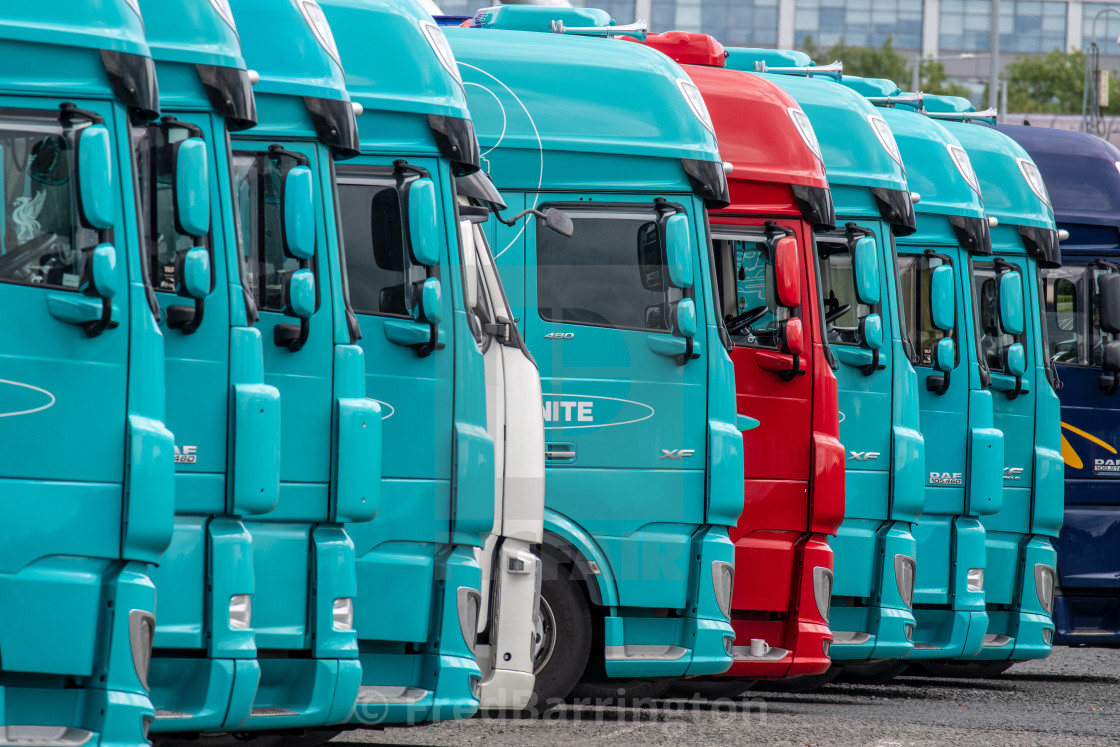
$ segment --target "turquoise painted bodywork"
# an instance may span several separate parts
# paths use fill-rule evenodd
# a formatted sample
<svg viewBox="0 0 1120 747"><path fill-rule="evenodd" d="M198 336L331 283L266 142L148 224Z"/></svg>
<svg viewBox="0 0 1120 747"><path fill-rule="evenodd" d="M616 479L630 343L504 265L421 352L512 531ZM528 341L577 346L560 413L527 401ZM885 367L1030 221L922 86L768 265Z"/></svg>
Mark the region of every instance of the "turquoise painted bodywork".
<svg viewBox="0 0 1120 747"><path fill-rule="evenodd" d="M547 450L576 452L576 457L547 459L545 545L586 569L589 596L603 610L602 643L607 677L676 676L719 673L730 667L731 626L716 600L712 564L732 561L733 549L727 534L742 509L742 439L735 423L733 366L720 341L705 243L706 211L682 167L682 158L720 165L714 136L686 104L678 87L688 76L664 55L637 45L486 28L447 31L462 73L486 168L514 214L528 208L555 204L575 214L598 203L651 211L658 196L678 205L688 219L698 327L692 351L699 356L684 365L656 350L684 352L682 338L639 330L547 321L538 310L537 242L548 237L536 219L510 227L491 220L486 229L518 325L543 375ZM570 401L582 401L591 427L566 425L562 409L580 412ZM660 648L667 653L637 659L617 654L625 646ZM688 460L672 461L664 455L688 449Z"/></svg>
<svg viewBox="0 0 1120 747"><path fill-rule="evenodd" d="M938 395L927 381L938 375L920 348L918 393L922 432L931 447L926 463L925 508L913 532L920 549L913 603L918 624L914 637L915 647L908 659L938 659L972 655L980 650L989 623L983 588L968 588L969 569L986 569L985 532L980 517L998 512L1003 502L1003 434L994 424L993 395L982 383L977 358L971 289L971 255L951 222L956 217L970 220L987 234L987 218L977 188L970 184L950 156L949 147L961 148L955 138L935 121L903 107L883 110L907 165L910 187L922 195L916 207L918 232L899 241L899 258L933 252L951 264L956 282L956 324L954 335L959 359L945 392ZM989 251L982 238L975 249L978 256Z"/></svg>
<svg viewBox="0 0 1120 747"><path fill-rule="evenodd" d="M232 7L246 64L261 76L254 86L258 124L233 135L235 204L241 236L240 248L263 339L264 381L281 394L279 498L271 512L243 519L252 538L254 578L253 619L261 675L250 715L236 730L249 731L321 726L343 722L351 715L362 675L356 633L344 612L358 594L354 545L343 525L371 520L380 506L381 408L366 397L364 354L356 344L345 296L332 161L356 152L356 123L328 27L312 27L316 3L280 3L263 0L233 0ZM268 295L271 267L258 256L258 242L271 235L255 228L257 212L282 203L262 186L258 204L252 163L302 164L311 170L315 258L299 266L314 273L318 302L306 322L283 312Z"/></svg>
<svg viewBox="0 0 1120 747"><path fill-rule="evenodd" d="M155 287L163 319L168 387L168 423L177 436L175 534L153 577L161 600L149 683L156 712L152 733L233 729L249 718L260 675L253 630L230 625L230 598L254 593L252 538L240 517L270 511L277 502L280 448L279 391L264 383L262 335L249 321L235 225L226 116L213 105L197 66L221 68L234 79L248 83L236 30L212 5L144 0L145 35L157 65L162 114L197 129L205 150L204 190L209 197L209 219L204 238L189 243L203 246L211 256L201 323L194 329L168 326L172 307L198 303L177 295L174 272L163 275L168 284ZM141 220L147 238L167 231L165 203L142 193L142 204L151 206ZM150 253L178 249L175 234L151 241ZM159 267L162 256L149 256L149 267ZM164 126L155 123L151 137Z"/></svg>
<svg viewBox="0 0 1120 747"><path fill-rule="evenodd" d="M46 744L62 735L88 744L146 745L146 725L154 715L146 680L156 603L151 569L169 543L173 528L174 441L164 422L164 340L148 301L137 229L129 132L130 106L151 117L156 103L154 75L140 17L128 3L110 0L83 1L10 5L0 12L0 57L22 63L7 67L0 83L0 159L5 175L0 243L0 302L13 315L0 334L0 364L4 378L0 425L0 593L5 609L0 618L0 722ZM108 230L96 231L78 221L75 191L50 189L71 184L75 163L69 147L38 163L29 153L49 154L61 138L81 148L82 132L98 132L82 111L64 124L60 106L68 101L103 122L103 140L109 144L107 171L81 177L98 188L98 202L110 219ZM107 65L135 73L135 89L118 96ZM100 254L97 286L84 278L76 257L89 257ZM39 130L20 128L30 118Z"/></svg>
<svg viewBox="0 0 1120 747"><path fill-rule="evenodd" d="M1050 613L1041 605L1041 593L1036 587L1036 565L1054 566L1056 555L1052 542L1060 530L1064 507L1064 470L1060 440L1060 402L1048 371L1039 313L1039 257L1030 252L1019 227L1057 232L1051 207L1031 189L1019 168L1020 159L1031 160L1026 151L1007 135L982 124L946 121L941 125L955 136L968 153L979 180L986 213L1000 221L992 231L993 256L1020 268L1024 289L1025 332L1020 338L1026 350L1028 366L1021 392L1012 396L1010 376L992 370L994 423L1004 434L1005 461L1003 469L1004 501L999 512L981 517L986 533L987 566L985 592L989 621L985 644L975 659L1012 661L1045 657L1050 653L1054 624ZM929 97L927 108L936 103Z"/></svg>
<svg viewBox="0 0 1120 747"><path fill-rule="evenodd" d="M817 240L846 237L845 224L854 224L874 238L878 251L880 302L872 309L882 317L884 344L877 361L881 369L867 372L871 357L867 349L841 340L830 326L826 331L839 388L840 438L846 449L845 518L831 544L835 553L833 600L829 620L834 639L829 654L836 661L897 658L912 650L911 635L916 622L897 577L897 558L916 559L920 568L926 559L917 557L913 528L923 508L922 481L926 453L916 405L918 383L904 331L895 258L896 235L909 230L885 209L875 190L887 190L908 207L912 188L901 165L877 136L870 120L880 113L861 95L824 77L767 76L790 93L809 117L821 147L836 211L838 232L817 235ZM756 60L771 66L812 64L800 53L730 48L727 66L752 71ZM818 257L818 272L826 276Z"/></svg>
<svg viewBox="0 0 1120 747"><path fill-rule="evenodd" d="M424 34L442 34L418 6L382 0L328 0L323 5L341 51L349 93L364 110L358 121L362 153L339 168L338 179L352 297L367 361L367 391L380 402L384 415L383 510L375 522L348 526L356 547L359 591L355 612L363 674L361 694L351 724L411 723L473 716L478 707L478 684L482 676L473 655L474 637L465 641L458 602L464 590L480 591L481 575L473 550L482 546L494 523L494 445L486 430L486 384L482 353L474 337L463 293L454 175L459 164L440 146L428 116L451 118L470 129L470 117L461 83L443 65ZM412 328L424 342L431 336L427 322L399 318L360 302L354 289L364 283L374 251L368 236L371 217L370 189L392 188L397 160L427 172L435 188L436 224L428 234L438 249L436 272L446 311L438 325L443 347L423 357L393 334L395 329Z"/></svg>

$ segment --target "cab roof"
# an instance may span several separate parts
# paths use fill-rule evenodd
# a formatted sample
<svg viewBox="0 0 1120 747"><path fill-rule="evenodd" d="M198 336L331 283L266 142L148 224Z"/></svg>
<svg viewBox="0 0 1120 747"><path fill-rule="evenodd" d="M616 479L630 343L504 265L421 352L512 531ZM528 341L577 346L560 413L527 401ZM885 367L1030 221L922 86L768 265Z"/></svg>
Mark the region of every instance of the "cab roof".
<svg viewBox="0 0 1120 747"><path fill-rule="evenodd" d="M531 32L448 28L446 32L466 82L468 99L486 159L486 148L519 149L533 152L554 151L713 161L721 161L715 137L690 106L681 90L688 74L663 54L633 43Z"/></svg>
<svg viewBox="0 0 1120 747"><path fill-rule="evenodd" d="M670 31L657 34L653 33L647 34L644 43L668 56L680 65L699 65L722 68L726 66L727 53L723 46L711 35L678 31Z"/></svg>
<svg viewBox="0 0 1120 747"><path fill-rule="evenodd" d="M763 48L733 47L727 49L727 66L736 69L747 71L754 71L756 62L763 62L769 67L794 67L815 66L815 63L809 55L799 51Z"/></svg>
<svg viewBox="0 0 1120 747"><path fill-rule="evenodd" d="M228 17L211 2L187 2L183 0L140 0L143 14L145 37L154 59L161 61L246 69L246 65L241 53L240 41L232 16Z"/></svg>
<svg viewBox="0 0 1120 747"><path fill-rule="evenodd" d="M1029 153L1041 172L1051 199L1056 219L1060 223L1108 226L1120 226L1120 165L1120 150L1108 142L1091 134L1075 131L1018 125L999 125L997 129L1013 138Z"/></svg>
<svg viewBox="0 0 1120 747"><path fill-rule="evenodd" d="M986 214L996 217L1001 225L1022 225L1055 229L1054 216L1049 204L1032 190L1020 167L1020 161L1031 161L1030 156L1020 145L1006 135L987 125L947 121L940 123L946 130L953 134L968 153L980 183Z"/></svg>
<svg viewBox="0 0 1120 747"><path fill-rule="evenodd" d="M5 40L112 51L150 57L149 48L145 40L144 27L138 9L128 0L55 0L49 3L21 0L13 0L4 3L0 15L0 39Z"/></svg>
<svg viewBox="0 0 1120 747"><path fill-rule="evenodd" d="M790 94L809 117L821 147L829 184L898 190L907 190L907 175L879 139L869 119L880 115L875 107L855 91L824 78L809 78L791 75L769 74L765 77ZM727 66L753 70L753 60L764 58L741 54L732 49Z"/></svg>
<svg viewBox="0 0 1120 747"><path fill-rule="evenodd" d="M953 160L949 148L962 148L956 138L938 122L918 113L901 109L883 109L882 114L892 130L907 168L907 177L911 189L919 193L921 199L915 206L915 213L985 217L980 195L968 182Z"/></svg>
<svg viewBox="0 0 1120 747"><path fill-rule="evenodd" d="M312 13L319 5L313 0L300 0L299 6L292 0L229 0L240 34L242 51L247 64L261 76L253 88L256 94L272 94L348 101L343 72L329 27L325 24L316 31L305 12Z"/></svg>
<svg viewBox="0 0 1120 747"><path fill-rule="evenodd" d="M418 4L396 0L320 0L333 32L344 62L346 86L351 97L367 109L469 118L465 93L460 83L442 63L427 34L442 34L431 17L426 15Z"/></svg>
<svg viewBox="0 0 1120 747"><path fill-rule="evenodd" d="M609 13L603 10L591 8L578 8L537 5L505 5L480 8L475 14L472 21L472 26L478 28L525 31L550 32L553 21L560 21L567 27L600 27L616 25Z"/></svg>

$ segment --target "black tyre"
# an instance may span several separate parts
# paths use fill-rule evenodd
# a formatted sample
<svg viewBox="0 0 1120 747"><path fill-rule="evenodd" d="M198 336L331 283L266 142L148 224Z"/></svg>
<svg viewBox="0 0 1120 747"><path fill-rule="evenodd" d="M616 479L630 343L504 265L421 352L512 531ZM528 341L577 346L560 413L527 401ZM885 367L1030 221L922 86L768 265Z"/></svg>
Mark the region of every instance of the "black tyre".
<svg viewBox="0 0 1120 747"><path fill-rule="evenodd" d="M541 641L534 662L535 675L534 700L538 711L557 705L570 693L587 666L591 645L591 621L587 602L582 591L575 583L563 580L545 580L542 584L540 601Z"/></svg>
<svg viewBox="0 0 1120 747"><path fill-rule="evenodd" d="M887 660L872 662L856 662L846 663L840 667L840 681L866 685L879 685L887 683L899 676L909 667L908 663L896 660Z"/></svg>
<svg viewBox="0 0 1120 747"><path fill-rule="evenodd" d="M201 734L194 738L171 736L162 738L158 736L153 737L154 747L317 747L328 742L345 730L337 727L324 727L316 729L309 728L303 734L293 733L255 732L231 733Z"/></svg>
<svg viewBox="0 0 1120 747"><path fill-rule="evenodd" d="M1016 663L1006 661L976 662L933 661L935 662L924 662L920 666L925 673L935 677L962 678L994 678L1011 668Z"/></svg>
<svg viewBox="0 0 1120 747"><path fill-rule="evenodd" d="M833 666L821 674L796 677L783 680L761 681L758 686L762 689L774 692L799 693L805 693L812 692L830 683L840 675L839 667Z"/></svg>
<svg viewBox="0 0 1120 747"><path fill-rule="evenodd" d="M731 678L702 679L698 678L679 680L674 683L667 692L667 696L679 698L715 700L722 699L738 699L757 685L757 681Z"/></svg>

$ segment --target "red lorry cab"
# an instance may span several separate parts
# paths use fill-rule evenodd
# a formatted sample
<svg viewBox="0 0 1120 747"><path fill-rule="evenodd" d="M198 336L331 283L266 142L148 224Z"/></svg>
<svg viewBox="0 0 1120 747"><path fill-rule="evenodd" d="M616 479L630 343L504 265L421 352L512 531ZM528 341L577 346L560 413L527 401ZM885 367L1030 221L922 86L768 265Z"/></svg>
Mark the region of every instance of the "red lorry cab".
<svg viewBox="0 0 1120 747"><path fill-rule="evenodd" d="M744 434L745 473L744 511L731 536L736 545L732 622L736 633L735 662L725 676L743 679L770 679L822 673L829 667L830 632L827 621L834 558L826 537L835 534L844 516L844 451L840 443L837 384L823 340L813 229L834 223L834 212L823 163L809 121L789 94L763 77L724 68L724 49L709 35L672 32L648 35L646 43L680 62L702 94L716 129L722 159L733 166L728 178L732 205L710 213L716 284L736 372L738 412L757 418L762 425ZM796 263L781 257L793 251Z"/></svg>

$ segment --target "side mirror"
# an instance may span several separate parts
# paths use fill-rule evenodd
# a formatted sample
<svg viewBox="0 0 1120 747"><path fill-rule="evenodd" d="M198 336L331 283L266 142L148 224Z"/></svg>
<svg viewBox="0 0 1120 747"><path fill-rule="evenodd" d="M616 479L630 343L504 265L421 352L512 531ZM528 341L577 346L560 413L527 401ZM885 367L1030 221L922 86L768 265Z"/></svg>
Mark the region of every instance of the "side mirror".
<svg viewBox="0 0 1120 747"><path fill-rule="evenodd" d="M688 297L677 302L675 312L675 326L674 333L679 336L685 338L694 338L697 333L697 317L695 305L693 300Z"/></svg>
<svg viewBox="0 0 1120 747"><path fill-rule="evenodd" d="M801 318L794 317L787 320L783 325L783 334L784 352L794 356L799 356L803 354L804 350L803 327Z"/></svg>
<svg viewBox="0 0 1120 747"><path fill-rule="evenodd" d="M299 260L311 260L315 252L315 228L313 175L309 167L303 166L296 166L287 171L283 186L284 236L287 253Z"/></svg>
<svg viewBox="0 0 1120 747"><path fill-rule="evenodd" d="M300 269L293 272L288 278L288 304L291 314L303 320L309 319L314 312L316 291L314 274L308 269Z"/></svg>
<svg viewBox="0 0 1120 747"><path fill-rule="evenodd" d="M97 230L108 230L113 225L113 176L111 138L108 129L101 125L92 125L81 130L77 146L78 179L79 195L83 215L87 223Z"/></svg>
<svg viewBox="0 0 1120 747"><path fill-rule="evenodd" d="M955 325L955 291L953 273L952 269L946 265L941 265L933 270L930 277L930 303L931 321L937 329L947 332L951 331Z"/></svg>
<svg viewBox="0 0 1120 747"><path fill-rule="evenodd" d="M787 236L779 239L776 243L774 255L775 279L779 304L787 308L794 309L799 307L801 302L800 281L801 277L800 256L795 237Z"/></svg>
<svg viewBox="0 0 1120 747"><path fill-rule="evenodd" d="M421 178L410 182L407 191L407 204L410 247L413 261L417 264L432 267L439 265L439 242L441 235L438 224L438 212L435 186L431 179Z"/></svg>
<svg viewBox="0 0 1120 747"><path fill-rule="evenodd" d="M1103 356L1102 368L1107 373L1120 374L1120 341L1111 341L1105 345Z"/></svg>
<svg viewBox="0 0 1120 747"><path fill-rule="evenodd" d="M414 313L418 315L419 319L433 325L439 324L443 317L443 308L441 284L437 278L428 278L417 286L417 297L414 306Z"/></svg>
<svg viewBox="0 0 1120 747"><path fill-rule="evenodd" d="M949 373L955 366L955 362L956 354L954 341L950 337L945 337L938 341L934 351L933 367L937 370L943 373Z"/></svg>
<svg viewBox="0 0 1120 747"><path fill-rule="evenodd" d="M1015 272L1006 272L1000 277L999 292L1000 325L1005 333L1012 335L1019 335L1023 333L1024 327L1023 292L1021 273Z"/></svg>
<svg viewBox="0 0 1120 747"><path fill-rule="evenodd" d="M175 151L175 206L178 223L183 232L196 238L204 237L209 231L210 219L210 199L208 166L205 141L197 137L191 137L177 144Z"/></svg>
<svg viewBox="0 0 1120 747"><path fill-rule="evenodd" d="M178 278L178 295L195 299L202 299L209 295L211 282L210 253L203 247L197 246L187 250L180 251L177 257L176 277Z"/></svg>
<svg viewBox="0 0 1120 747"><path fill-rule="evenodd" d="M880 300L879 271L877 246L875 240L870 237L862 237L856 241L853 256L853 266L855 278L856 292L861 303L872 306L878 304Z"/></svg>
<svg viewBox="0 0 1120 747"><path fill-rule="evenodd" d="M664 224L665 253L670 283L676 288L685 289L692 287L693 283L693 275L690 234L688 216L678 213L668 217Z"/></svg>
<svg viewBox="0 0 1120 747"><path fill-rule="evenodd" d="M91 258L90 281L92 292L103 299L111 299L116 295L119 289L119 274L117 270L117 259L114 245L103 243L95 248Z"/></svg>
<svg viewBox="0 0 1120 747"><path fill-rule="evenodd" d="M860 323L862 341L864 346L873 351L877 351L881 350L884 340L882 322L880 315L876 313L871 313L862 319Z"/></svg>
<svg viewBox="0 0 1120 747"><path fill-rule="evenodd" d="M459 225L461 248L463 281L467 308L474 308L478 303L478 286L479 262L474 239L474 231L473 224L468 220L460 220Z"/></svg>
<svg viewBox="0 0 1120 747"><path fill-rule="evenodd" d="M1097 277L1098 289L1098 301L1099 323L1102 331L1116 335L1120 333L1120 274L1110 273L1105 275L1101 275Z"/></svg>
<svg viewBox="0 0 1120 747"><path fill-rule="evenodd" d="M548 208L545 212L544 223L545 221L545 227L566 238L571 238L574 232L574 227L571 219L569 215L563 211L556 208Z"/></svg>
<svg viewBox="0 0 1120 747"><path fill-rule="evenodd" d="M1022 343L1014 343L1007 348L1005 355L1005 369L1008 374L1017 377L1022 377L1026 371L1026 356L1025 349Z"/></svg>

